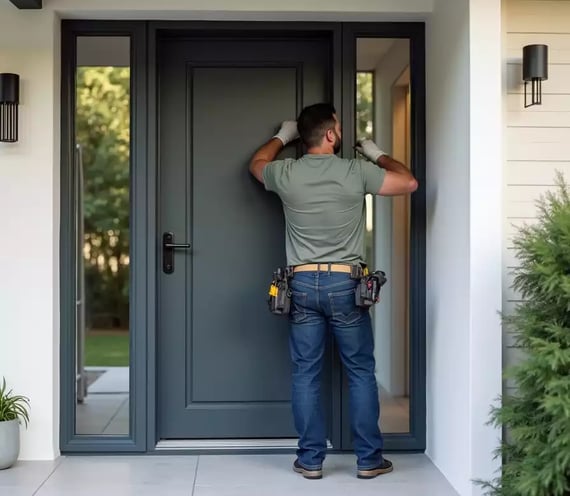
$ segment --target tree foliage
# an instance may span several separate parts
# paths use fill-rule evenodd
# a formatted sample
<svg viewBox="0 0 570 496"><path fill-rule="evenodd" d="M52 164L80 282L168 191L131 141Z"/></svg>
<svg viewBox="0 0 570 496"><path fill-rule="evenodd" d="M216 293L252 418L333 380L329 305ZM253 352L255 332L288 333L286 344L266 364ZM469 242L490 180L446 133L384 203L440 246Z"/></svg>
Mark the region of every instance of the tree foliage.
<svg viewBox="0 0 570 496"><path fill-rule="evenodd" d="M362 139L366 138L370 139L374 139L372 134L374 109L373 104L373 73L369 72L358 72L356 76L356 113L357 139Z"/></svg>
<svg viewBox="0 0 570 496"><path fill-rule="evenodd" d="M502 405L492 410L491 423L504 428L506 438L496 454L503 459L502 473L496 480L482 484L492 495L511 496L570 496L570 200L568 188L559 174L557 178L558 191L549 193L539 202L539 216L536 224L522 228L513 243L520 265L516 270L513 287L520 293L523 301L505 321L515 340L516 345L524 352L524 360L506 371L506 376L516 383L516 393L502 397Z"/></svg>
<svg viewBox="0 0 570 496"><path fill-rule="evenodd" d="M82 148L84 167L84 205L86 309L88 322L98 327L128 327L129 255L129 218L130 110L130 68L112 67L80 67L77 72L76 141Z"/></svg>

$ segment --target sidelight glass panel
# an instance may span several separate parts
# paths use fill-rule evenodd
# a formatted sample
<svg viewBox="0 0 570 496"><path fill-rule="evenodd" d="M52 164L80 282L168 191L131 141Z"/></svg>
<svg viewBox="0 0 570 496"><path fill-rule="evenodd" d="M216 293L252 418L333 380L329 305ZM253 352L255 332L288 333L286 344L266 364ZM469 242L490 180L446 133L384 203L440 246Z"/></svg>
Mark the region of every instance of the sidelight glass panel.
<svg viewBox="0 0 570 496"><path fill-rule="evenodd" d="M382 291L382 300L373 310L377 378L381 403L380 425L383 433L409 433L410 421L409 304L409 265L410 205L409 196L393 197L366 196L367 217L366 232L368 264L373 268L387 272L388 282ZM357 42L357 56L355 118L356 139L372 138L381 149L406 165L410 166L410 96L409 41L404 39L360 38Z"/></svg>
<svg viewBox="0 0 570 496"><path fill-rule="evenodd" d="M356 125L357 139L374 139L373 131L374 129L374 102L373 95L374 75L374 71L357 71L356 78ZM373 237L374 231L374 209L373 196L369 194L365 196L366 208L366 224L365 241L366 259L371 266L374 262L374 241Z"/></svg>
<svg viewBox="0 0 570 496"><path fill-rule="evenodd" d="M130 235L130 124L131 104L130 37L77 37L75 105L75 204L77 243L76 390L76 410L75 433L81 435L104 435L127 436L129 432L129 389L130 343L129 300Z"/></svg>

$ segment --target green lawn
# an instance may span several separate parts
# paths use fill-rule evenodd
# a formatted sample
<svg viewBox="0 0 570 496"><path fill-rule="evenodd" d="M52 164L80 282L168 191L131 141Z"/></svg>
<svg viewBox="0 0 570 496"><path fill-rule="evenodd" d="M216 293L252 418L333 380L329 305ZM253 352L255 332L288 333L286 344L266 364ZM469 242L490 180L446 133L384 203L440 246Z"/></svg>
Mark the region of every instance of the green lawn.
<svg viewBox="0 0 570 496"><path fill-rule="evenodd" d="M86 366L129 366L129 336L128 332L112 332L106 333L101 331L96 333L88 333L86 339L85 357L86 361Z"/></svg>

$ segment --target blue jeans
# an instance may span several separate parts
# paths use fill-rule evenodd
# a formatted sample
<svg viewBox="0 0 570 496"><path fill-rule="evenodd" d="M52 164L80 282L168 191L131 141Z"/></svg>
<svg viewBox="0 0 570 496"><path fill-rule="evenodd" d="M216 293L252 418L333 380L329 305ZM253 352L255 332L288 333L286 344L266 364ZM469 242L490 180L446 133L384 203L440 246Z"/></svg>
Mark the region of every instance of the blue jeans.
<svg viewBox="0 0 570 496"><path fill-rule="evenodd" d="M351 279L349 274L334 272L295 272L291 282L292 295L290 319L290 349L293 367L292 376L292 403L295 426L299 436L297 455L300 463L307 469L320 469L326 455L326 429L321 402L321 373L327 333L329 327L334 336L347 374L350 393L350 417L358 469L368 469L378 466L382 461L383 439L378 425L379 415L379 404L378 389L375 377L374 341L369 311L355 305L355 289L358 282Z"/></svg>

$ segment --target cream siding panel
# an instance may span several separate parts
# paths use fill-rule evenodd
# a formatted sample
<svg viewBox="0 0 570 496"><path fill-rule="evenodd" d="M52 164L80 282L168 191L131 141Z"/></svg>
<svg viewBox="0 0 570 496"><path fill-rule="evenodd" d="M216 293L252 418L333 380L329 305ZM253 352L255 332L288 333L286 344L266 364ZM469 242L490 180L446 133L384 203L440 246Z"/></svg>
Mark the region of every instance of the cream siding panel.
<svg viewBox="0 0 570 496"><path fill-rule="evenodd" d="M557 171L562 172L565 178L570 181L570 161L549 162L543 161L516 161L512 160L507 162L506 166L505 177L507 185L539 185L541 184L554 185L554 181Z"/></svg>
<svg viewBox="0 0 570 496"><path fill-rule="evenodd" d="M522 47L527 44L545 44L549 46L549 62L552 64L570 64L570 34L519 33L509 33L507 44L507 58L510 60L520 60Z"/></svg>
<svg viewBox="0 0 570 496"><path fill-rule="evenodd" d="M558 64L560 65L549 64L548 71L548 79L542 83L543 97L543 101L545 95L556 94L569 94L569 89L568 82L570 78L570 64ZM524 83L522 80L522 47L521 49L520 63L515 63L509 62L507 65L507 83L508 93L517 93L524 94ZM570 16L568 22L570 25Z"/></svg>
<svg viewBox="0 0 570 496"><path fill-rule="evenodd" d="M508 0L507 10L506 27L508 33L521 33L536 34L540 33L549 34L569 34L570 2L566 0Z"/></svg>
<svg viewBox="0 0 570 496"><path fill-rule="evenodd" d="M508 201L508 198L505 207L505 214L507 219L530 219L535 218L537 214L537 210L536 206L532 201L518 202ZM508 189L506 193L508 197Z"/></svg>
<svg viewBox="0 0 570 496"><path fill-rule="evenodd" d="M512 245L518 228L535 221L537 213L535 201L554 185L556 171L561 171L570 183L570 0L505 0L504 5L505 25L506 29L504 53L506 95L505 99L505 146L503 256L503 309L506 314L511 313L522 297L511 288L513 280L512 269L519 264ZM543 83L543 105L524 109L522 73L522 47L528 44L545 44L549 46L549 79ZM522 356L520 350L516 349L511 335L504 329L504 366L516 363ZM507 389L512 385L506 384Z"/></svg>
<svg viewBox="0 0 570 496"><path fill-rule="evenodd" d="M570 112L559 112L554 111L550 112L509 112L507 119L508 118L511 127L534 127L557 128L566 128L570 126Z"/></svg>
<svg viewBox="0 0 570 496"><path fill-rule="evenodd" d="M542 161L570 161L570 128L545 128L539 127L531 128L509 127L506 134L507 160ZM570 86L570 77L568 83Z"/></svg>
<svg viewBox="0 0 570 496"><path fill-rule="evenodd" d="M507 248L504 252L504 261L505 273L506 275L504 279L508 276L511 269L518 266L519 262L516 256L514 248L511 242L511 246ZM506 281L509 285L512 281L507 279ZM518 301L519 298L514 298Z"/></svg>
<svg viewBox="0 0 570 496"><path fill-rule="evenodd" d="M524 98L522 92L520 93L512 93L507 95L507 112L522 112L531 117L541 113L552 112L570 112L570 93L562 95L549 95L548 98L543 98L542 105L530 107L524 110ZM535 122L534 121L533 126L540 125ZM512 124L508 121L510 126Z"/></svg>

